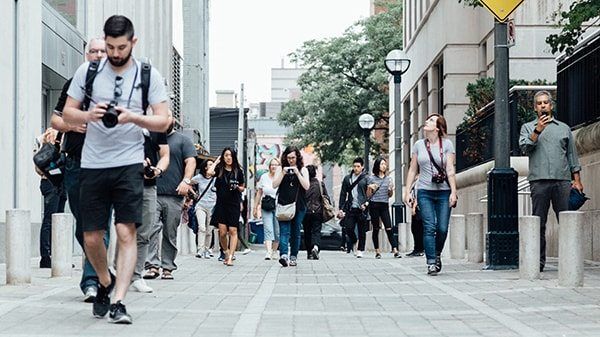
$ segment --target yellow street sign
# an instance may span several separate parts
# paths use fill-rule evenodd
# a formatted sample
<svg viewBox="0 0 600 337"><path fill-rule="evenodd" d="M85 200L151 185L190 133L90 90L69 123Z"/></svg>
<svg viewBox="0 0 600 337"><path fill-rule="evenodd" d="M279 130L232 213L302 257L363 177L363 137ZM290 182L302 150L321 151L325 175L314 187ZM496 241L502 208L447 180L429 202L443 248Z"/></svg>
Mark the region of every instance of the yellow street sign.
<svg viewBox="0 0 600 337"><path fill-rule="evenodd" d="M525 0L479 0L500 22L505 22L510 14Z"/></svg>

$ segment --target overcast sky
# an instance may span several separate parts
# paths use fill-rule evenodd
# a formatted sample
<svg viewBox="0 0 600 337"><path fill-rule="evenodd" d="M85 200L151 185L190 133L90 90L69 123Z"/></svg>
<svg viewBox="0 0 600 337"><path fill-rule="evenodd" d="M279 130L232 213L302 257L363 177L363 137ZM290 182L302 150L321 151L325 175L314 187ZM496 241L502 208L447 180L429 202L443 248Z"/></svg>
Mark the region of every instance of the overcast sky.
<svg viewBox="0 0 600 337"><path fill-rule="evenodd" d="M209 87L211 107L216 103L215 90L230 90L239 91L240 83L244 83L246 103L254 103L270 100L270 69L280 67L282 58L286 58L286 67L290 66L286 56L299 47L306 40L338 36L348 27L360 19L369 16L370 0L211 0L210 5Z"/></svg>

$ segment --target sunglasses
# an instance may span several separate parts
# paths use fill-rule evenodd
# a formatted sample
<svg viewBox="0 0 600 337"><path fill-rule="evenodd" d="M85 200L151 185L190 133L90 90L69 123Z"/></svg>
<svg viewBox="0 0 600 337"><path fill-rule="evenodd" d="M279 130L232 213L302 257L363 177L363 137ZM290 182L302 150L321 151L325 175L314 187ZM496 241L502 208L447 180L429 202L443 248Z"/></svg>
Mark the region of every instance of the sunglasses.
<svg viewBox="0 0 600 337"><path fill-rule="evenodd" d="M122 94L122 90L121 86L122 86L124 82L124 78L120 76L116 76L115 80L115 84L114 95L115 99L119 98Z"/></svg>

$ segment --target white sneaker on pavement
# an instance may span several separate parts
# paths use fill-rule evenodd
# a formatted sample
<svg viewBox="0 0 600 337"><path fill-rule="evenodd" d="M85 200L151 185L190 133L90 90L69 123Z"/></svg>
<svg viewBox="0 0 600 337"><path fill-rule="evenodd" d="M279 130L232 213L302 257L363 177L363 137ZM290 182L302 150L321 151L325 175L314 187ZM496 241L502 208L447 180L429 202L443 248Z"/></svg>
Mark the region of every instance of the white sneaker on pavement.
<svg viewBox="0 0 600 337"><path fill-rule="evenodd" d="M362 258L363 256L363 252L361 251L357 251L356 253L356 257L358 258Z"/></svg>
<svg viewBox="0 0 600 337"><path fill-rule="evenodd" d="M242 254L245 255L249 254L249 253L253 251L249 248L246 248L246 250L245 248L243 252L242 250Z"/></svg>
<svg viewBox="0 0 600 337"><path fill-rule="evenodd" d="M263 259L267 260L271 260L272 256L273 251L272 253L272 251L267 251L265 255L265 258Z"/></svg>
<svg viewBox="0 0 600 337"><path fill-rule="evenodd" d="M85 289L84 299L83 301L87 303L93 303L97 295L97 288L90 286Z"/></svg>
<svg viewBox="0 0 600 337"><path fill-rule="evenodd" d="M145 293L152 293L153 291L154 290L145 283L144 279L139 279L132 282L131 287L134 290L138 292Z"/></svg>

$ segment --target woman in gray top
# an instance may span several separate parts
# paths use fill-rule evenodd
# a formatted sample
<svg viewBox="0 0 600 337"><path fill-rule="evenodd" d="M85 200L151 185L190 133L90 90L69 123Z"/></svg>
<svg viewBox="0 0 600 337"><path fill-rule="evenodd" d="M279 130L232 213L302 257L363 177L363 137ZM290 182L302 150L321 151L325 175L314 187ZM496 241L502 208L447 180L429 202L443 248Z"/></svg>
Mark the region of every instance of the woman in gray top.
<svg viewBox="0 0 600 337"><path fill-rule="evenodd" d="M446 240L450 215L450 209L456 205L457 200L454 161L455 163L455 152L452 142L445 138L447 131L447 126L445 118L437 114L432 114L426 119L424 127L424 139L418 140L413 146L410 166L405 186L411 186L415 178L416 173L420 172L416 187L417 191L417 200L423 221L424 235L423 239L429 275L435 275L441 271L442 265L440 255ZM415 201L407 189L404 193L404 201L411 208Z"/></svg>
<svg viewBox="0 0 600 337"><path fill-rule="evenodd" d="M368 206L373 229L372 234L372 239L376 253L375 258L380 260L381 254L379 246L379 241L380 221L382 222L389 241L393 250L394 257L399 258L401 257L398 251L398 241L393 239L392 225L389 210L389 198L393 196L394 187L394 183L390 176L387 175L387 161L381 157L375 160L372 171L373 175L369 176L368 180L367 195L370 199L369 206Z"/></svg>

